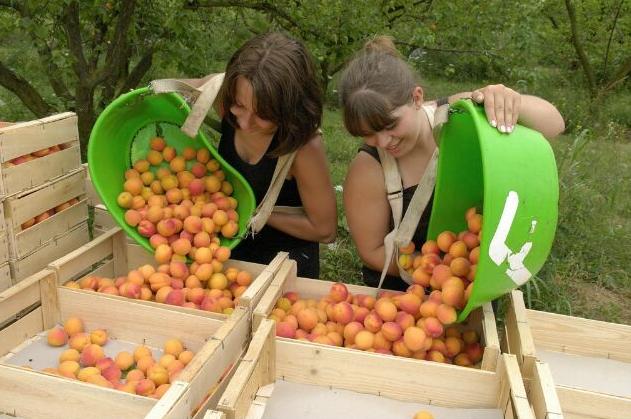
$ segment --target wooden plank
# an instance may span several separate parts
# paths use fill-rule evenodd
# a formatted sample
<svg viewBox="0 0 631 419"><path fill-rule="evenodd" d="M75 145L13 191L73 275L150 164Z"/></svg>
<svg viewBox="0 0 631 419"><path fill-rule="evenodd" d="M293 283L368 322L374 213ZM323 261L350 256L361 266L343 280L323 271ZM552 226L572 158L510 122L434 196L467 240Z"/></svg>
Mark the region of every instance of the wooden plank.
<svg viewBox="0 0 631 419"><path fill-rule="evenodd" d="M263 319L253 338L245 355L219 402L217 408L226 414L227 419L244 418L249 410L251 403L255 398L259 387L275 382L275 326L274 321Z"/></svg>
<svg viewBox="0 0 631 419"><path fill-rule="evenodd" d="M257 329L262 319L265 319L271 312L275 305L277 300L281 297L285 289L290 286L289 282L295 284L297 271L297 265L295 261L287 258L282 264L263 296L260 298L259 303L255 306L253 314L253 330Z"/></svg>
<svg viewBox="0 0 631 419"><path fill-rule="evenodd" d="M24 230L18 231L12 231L15 235L11 237L10 255L12 259L19 259L29 254L52 239L59 237L80 224L88 221L87 201L85 198L78 203L60 212L55 214L51 217Z"/></svg>
<svg viewBox="0 0 631 419"><path fill-rule="evenodd" d="M61 320L60 317L60 313L58 301L57 282L56 275L48 270L43 271L46 272L51 272L39 281L40 289L40 294L42 313L43 329L50 329Z"/></svg>
<svg viewBox="0 0 631 419"><path fill-rule="evenodd" d="M174 311L167 308L152 307L134 302L128 299L124 301L116 298L112 298L101 293L85 292L59 286L58 293L61 320L73 316L81 318L85 325L86 329L107 328L109 334L114 338L154 346L161 347L166 340L176 337L182 341L185 345L195 352L199 351L205 341L222 326L223 322L213 319Z"/></svg>
<svg viewBox="0 0 631 419"><path fill-rule="evenodd" d="M216 411L214 410L210 410L206 412L206 414L202 417L205 419L226 419L226 415L222 412Z"/></svg>
<svg viewBox="0 0 631 419"><path fill-rule="evenodd" d="M5 216L10 231L12 230L16 235L21 229L21 224L30 219L74 198L83 197L85 194L85 172L83 168L79 168L78 170L34 189L26 191L12 197L7 198L5 202Z"/></svg>
<svg viewBox="0 0 631 419"><path fill-rule="evenodd" d="M543 419L555 417L562 417L563 413L561 407L556 391L551 372L548 365L544 363L536 362L534 372L529 388L529 396L535 415L536 419Z"/></svg>
<svg viewBox="0 0 631 419"><path fill-rule="evenodd" d="M558 385L556 389L563 413L566 419L584 418L613 419L629 419L631 410L631 399L571 388Z"/></svg>
<svg viewBox="0 0 631 419"><path fill-rule="evenodd" d="M246 267L242 268L246 270L252 274L254 279L251 285L247 289L239 298L239 305L253 309L259 302L272 281L275 274L280 268L285 260L288 259L289 254L285 252L280 252L261 272L256 274ZM266 265L259 265L262 267Z"/></svg>
<svg viewBox="0 0 631 419"><path fill-rule="evenodd" d="M127 267L133 269L141 266L147 264L155 265L156 263L153 255L149 252L143 247L137 244L127 244Z"/></svg>
<svg viewBox="0 0 631 419"><path fill-rule="evenodd" d="M82 165L86 170L86 180L85 178L86 186L86 192L88 200L88 205L93 207L99 204L102 204L100 197L95 189L90 176L89 168L87 163L83 163Z"/></svg>
<svg viewBox="0 0 631 419"><path fill-rule="evenodd" d="M0 264L7 262L10 259L9 254L9 248L8 237L6 231L4 231L4 218L0 222L2 226L2 231L0 231ZM0 208L2 208L2 204L0 204Z"/></svg>
<svg viewBox="0 0 631 419"><path fill-rule="evenodd" d="M496 408L500 387L498 373L438 363L322 345L281 338L276 338L276 378L302 383L320 385L388 397L393 399L461 408Z"/></svg>
<svg viewBox="0 0 631 419"><path fill-rule="evenodd" d="M10 267L8 262L7 262L0 265L0 292L1 292L7 289L12 286L12 283L10 271Z"/></svg>
<svg viewBox="0 0 631 419"><path fill-rule="evenodd" d="M31 189L81 168L81 163L80 146L77 140L70 147L36 159L13 166L2 168L2 180L4 188L4 192L7 196L11 196L27 189Z"/></svg>
<svg viewBox="0 0 631 419"><path fill-rule="evenodd" d="M109 231L105 234L75 249L50 263L48 267L57 273L58 283L62 284L69 280L73 279L78 275L94 264L104 260L113 254L113 236L121 231L117 228Z"/></svg>
<svg viewBox="0 0 631 419"><path fill-rule="evenodd" d="M502 373L508 385L508 393L510 396L510 403L507 404L505 411L505 415L508 416L508 409L510 409L513 416L520 419L533 419L535 418L534 414L530 408L530 405L516 358L514 355L508 354L503 354L501 358L501 363L503 364Z"/></svg>
<svg viewBox="0 0 631 419"><path fill-rule="evenodd" d="M535 347L528 320L527 310L524 303L522 291L517 290L513 290L509 296L510 302L505 321L505 342L508 352L516 355L521 368L522 373L525 378L529 378L533 377L535 367L536 353Z"/></svg>
<svg viewBox="0 0 631 419"><path fill-rule="evenodd" d="M17 157L32 153L32 152L56 145L72 142L77 142L79 138L76 113L67 112L40 119L16 124L8 127L0 128L0 149L3 151L0 154L0 162L5 163Z"/></svg>
<svg viewBox="0 0 631 419"><path fill-rule="evenodd" d="M174 410L174 406L177 406L178 400L186 395L186 391L189 387L189 383L177 380L177 381L173 382L167 391L144 418L145 419L166 419L187 418L190 416L190 412L186 409Z"/></svg>
<svg viewBox="0 0 631 419"><path fill-rule="evenodd" d="M81 224L66 234L47 243L32 253L19 260L10 260L11 273L14 281L17 282L31 275L44 268L52 261L76 249L89 241L88 227L87 222Z"/></svg>
<svg viewBox="0 0 631 419"><path fill-rule="evenodd" d="M44 280L53 273L48 270L42 270L37 273L5 291L0 294L0 325L13 320L21 312L30 307L41 302L41 298L40 281Z"/></svg>
<svg viewBox="0 0 631 419"><path fill-rule="evenodd" d="M24 341L44 330L42 316L42 310L40 306L33 311L27 314L13 323L0 330L0 356L5 354Z"/></svg>
<svg viewBox="0 0 631 419"><path fill-rule="evenodd" d="M179 380L190 382L190 387L185 396L180 399L174 409L180 411L191 411L201 404L207 396L218 384L222 378L239 360L248 342L250 331L250 324L248 310L238 306L228 320L212 337L196 355L178 377Z"/></svg>
<svg viewBox="0 0 631 419"><path fill-rule="evenodd" d="M631 342L631 326L611 323L532 310L527 310L528 319L534 342L537 347L554 351L563 352L579 355L593 356L612 359L624 362L631 362L631 351L629 351L629 342ZM586 341L591 343L585 346Z"/></svg>
<svg viewBox="0 0 631 419"><path fill-rule="evenodd" d="M107 209L103 204L98 204L94 206L94 216L93 225L97 228L104 230L119 226L116 222Z"/></svg>
<svg viewBox="0 0 631 419"><path fill-rule="evenodd" d="M66 419L83 419L87 416L101 419L110 418L114 419L143 417L152 408L156 401L151 398L138 396L120 391L100 387L74 380L70 380L21 368L5 365L0 365L0 410L22 418L47 417L62 417Z"/></svg>

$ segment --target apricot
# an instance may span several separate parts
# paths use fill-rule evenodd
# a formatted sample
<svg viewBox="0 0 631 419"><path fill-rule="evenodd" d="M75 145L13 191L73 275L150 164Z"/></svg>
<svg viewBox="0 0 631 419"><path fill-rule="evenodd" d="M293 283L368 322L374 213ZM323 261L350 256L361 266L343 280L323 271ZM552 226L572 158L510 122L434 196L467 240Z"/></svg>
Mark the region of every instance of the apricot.
<svg viewBox="0 0 631 419"><path fill-rule="evenodd" d="M394 342L400 339L403 334L403 329L398 323L394 322L387 322L382 325L381 332L384 338L391 342Z"/></svg>
<svg viewBox="0 0 631 419"><path fill-rule="evenodd" d="M58 372L59 370L60 375L70 378L76 378L81 368L78 362L72 361L67 360L60 363L58 367Z"/></svg>
<svg viewBox="0 0 631 419"><path fill-rule="evenodd" d="M483 219L482 215L478 214L472 214L467 220L467 224L469 231L475 234L477 234L481 231L482 227Z"/></svg>
<svg viewBox="0 0 631 419"><path fill-rule="evenodd" d="M390 300L386 298L380 298L375 304L375 311L383 321L393 321L396 317L397 312L397 308L394 303Z"/></svg>
<svg viewBox="0 0 631 419"><path fill-rule="evenodd" d="M437 318L444 325L448 325L453 323L457 320L457 315L456 310L452 307L448 305L444 304L440 304L436 309L435 313Z"/></svg>
<svg viewBox="0 0 631 419"><path fill-rule="evenodd" d="M366 350L373 347L374 341L374 334L369 331L365 330L361 330L356 333L355 337L354 342L357 348L361 350Z"/></svg>
<svg viewBox="0 0 631 419"><path fill-rule="evenodd" d="M354 316L353 308L348 302L343 301L336 304L333 309L334 314L334 318L333 318L336 322L340 324L345 325L349 323L353 320Z"/></svg>
<svg viewBox="0 0 631 419"><path fill-rule="evenodd" d="M473 364L477 363L481 361L483 357L483 350L480 344L476 342L466 344L464 349L464 353L466 353L470 360Z"/></svg>
<svg viewBox="0 0 631 419"><path fill-rule="evenodd" d="M403 357L408 357L408 358L412 356L412 352L407 346L404 342L403 338L393 342L392 347L392 351L395 355Z"/></svg>
<svg viewBox="0 0 631 419"><path fill-rule="evenodd" d="M308 332L311 332L315 328L318 323L318 318L316 310L312 308L306 308L297 313L296 317L300 328Z"/></svg>
<svg viewBox="0 0 631 419"><path fill-rule="evenodd" d="M421 411L416 412L413 419L434 419L434 417L431 412L423 410Z"/></svg>
<svg viewBox="0 0 631 419"><path fill-rule="evenodd" d="M481 248L477 247L472 250L471 251L469 255L469 261L472 263L470 264L476 265L478 262L479 261L480 249Z"/></svg>
<svg viewBox="0 0 631 419"><path fill-rule="evenodd" d="M409 327L414 325L415 321L414 316L413 316L408 313L404 312L400 311L402 312L398 312L396 318L395 316L395 321L401 328L403 330L407 329Z"/></svg>
<svg viewBox="0 0 631 419"><path fill-rule="evenodd" d="M398 300L398 307L399 309L412 315L417 315L421 304L421 298L415 294L410 293L406 293L401 296ZM396 319L396 313L395 316Z"/></svg>
<svg viewBox="0 0 631 419"><path fill-rule="evenodd" d="M49 330L47 336L47 341L50 346L58 347L65 345L68 340L68 337L64 329L56 327Z"/></svg>
<svg viewBox="0 0 631 419"><path fill-rule="evenodd" d="M375 312L370 312L365 318L363 323L365 328L370 332L375 333L382 329L383 322L382 318Z"/></svg>
<svg viewBox="0 0 631 419"><path fill-rule="evenodd" d="M86 333L78 333L72 336L68 342L70 348L75 349L80 352L82 352L86 346L91 343L90 336Z"/></svg>
<svg viewBox="0 0 631 419"><path fill-rule="evenodd" d="M194 357L194 353L188 350L184 350L186 351L181 352L179 356L178 355L178 360L184 364L184 365L188 365L193 358Z"/></svg>
<svg viewBox="0 0 631 419"><path fill-rule="evenodd" d="M214 253L214 256L217 261L222 263L226 261L230 258L230 249L222 246L222 247L217 248Z"/></svg>
<svg viewBox="0 0 631 419"><path fill-rule="evenodd" d="M80 352L75 349L66 349L60 354L59 359L59 363L66 361L73 361L78 362L80 357Z"/></svg>
<svg viewBox="0 0 631 419"><path fill-rule="evenodd" d="M288 338L295 338L296 336L296 329L293 324L289 322L284 321L286 322L281 321L276 323L276 336Z"/></svg>
<svg viewBox="0 0 631 419"><path fill-rule="evenodd" d="M131 369L127 374L126 378L128 382L131 381L139 381L145 378L146 378L144 373L142 370L138 369Z"/></svg>
<svg viewBox="0 0 631 419"><path fill-rule="evenodd" d="M237 223L231 220L228 220L226 224L221 227L221 233L223 237L227 238L231 238L236 236L239 230L239 227Z"/></svg>
<svg viewBox="0 0 631 419"><path fill-rule="evenodd" d="M149 396L151 394L155 391L155 383L151 380L146 378L139 381L136 386L136 393L139 395L145 396Z"/></svg>
<svg viewBox="0 0 631 419"><path fill-rule="evenodd" d="M93 330L90 334L91 343L101 346L105 345L108 339L108 335L106 331L102 329L95 329L97 330Z"/></svg>
<svg viewBox="0 0 631 419"><path fill-rule="evenodd" d="M439 249L443 252L447 253L451 245L456 241L457 237L454 232L448 231L444 231L437 236L436 243Z"/></svg>
<svg viewBox="0 0 631 419"><path fill-rule="evenodd" d="M80 357L80 364L85 367L86 366L94 366L98 360L103 359L105 356L104 352L101 346L94 344L88 344L82 349Z"/></svg>
<svg viewBox="0 0 631 419"><path fill-rule="evenodd" d="M183 344L180 340L176 339L170 339L165 342L164 347L164 353L174 355L175 357L179 356L180 353L184 351L184 349L185 349Z"/></svg>
<svg viewBox="0 0 631 419"><path fill-rule="evenodd" d="M417 327L413 326L406 329L403 335L403 341L406 347L413 352L423 349L425 344L426 335L424 331Z"/></svg>

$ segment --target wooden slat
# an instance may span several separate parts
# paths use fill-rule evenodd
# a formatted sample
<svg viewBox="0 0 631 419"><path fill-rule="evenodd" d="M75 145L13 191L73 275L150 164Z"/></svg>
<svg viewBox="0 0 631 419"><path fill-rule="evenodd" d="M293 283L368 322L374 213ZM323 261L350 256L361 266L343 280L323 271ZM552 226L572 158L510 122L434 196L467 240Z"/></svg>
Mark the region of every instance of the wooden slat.
<svg viewBox="0 0 631 419"><path fill-rule="evenodd" d="M614 419L629 419L631 416L631 400L629 399L600 393L596 393L557 385L556 389L563 413L565 419L571 419L583 418Z"/></svg>
<svg viewBox="0 0 631 419"><path fill-rule="evenodd" d="M551 372L548 365L544 363L538 362L535 364L534 373L529 387L529 398L533 407L536 419L562 418L563 414L559 400L556 391Z"/></svg>
<svg viewBox="0 0 631 419"><path fill-rule="evenodd" d="M507 409L511 409L511 413L514 413L514 417L521 419L533 419L535 418L534 414L530 408L530 405L516 358L513 354L502 354L501 361L503 365L502 372L507 381L509 390L510 400ZM507 414L507 410L505 410L505 415Z"/></svg>
<svg viewBox="0 0 631 419"><path fill-rule="evenodd" d="M40 306L33 311L6 327L0 330L0 356L3 355L24 341L44 330L42 316L42 310Z"/></svg>
<svg viewBox="0 0 631 419"><path fill-rule="evenodd" d="M217 409L223 411L228 419L240 419L245 417L256 395L259 388L275 381L275 326L274 321L263 319L252 340L247 351L231 381L218 404Z"/></svg>
<svg viewBox="0 0 631 419"><path fill-rule="evenodd" d="M16 194L28 189L31 189L81 168L81 159L79 141L70 147L48 155L26 162L14 166L2 168L2 179L4 186L4 193L8 196Z"/></svg>
<svg viewBox="0 0 631 419"><path fill-rule="evenodd" d="M76 114L70 112L66 112L41 119L15 124L8 127L0 128L0 149L3 151L0 154L0 161L4 163L17 157L39 150L59 144L77 141L79 139Z"/></svg>
<svg viewBox="0 0 631 419"><path fill-rule="evenodd" d="M29 190L8 198L5 202L5 216L8 221L9 227L13 229L15 235L21 229L21 224L28 220L61 204L68 201L73 198L82 197L85 195L85 169L79 168L78 170L40 186L34 190Z"/></svg>
<svg viewBox="0 0 631 419"><path fill-rule="evenodd" d="M113 241L112 237L121 231L120 229L112 229L105 234L79 247L65 255L53 261L49 264L49 268L53 270L57 273L58 283L62 284L74 278L81 273L94 264L112 256L113 252Z"/></svg>
<svg viewBox="0 0 631 419"><path fill-rule="evenodd" d="M0 293L0 326L8 321L16 318L17 314L37 303L41 303L41 297L40 282L55 274L49 270L42 270L14 286Z"/></svg>
<svg viewBox="0 0 631 419"><path fill-rule="evenodd" d="M166 340L176 337L195 352L199 351L206 339L214 334L224 323L214 319L172 311L167 308L152 307L141 304L137 304L131 300L122 300L110 297L100 293L83 292L59 286L58 290L60 313L62 319L72 316L80 317L88 330L105 327L113 338L160 347Z"/></svg>
<svg viewBox="0 0 631 419"><path fill-rule="evenodd" d="M522 291L517 290L513 290L510 295L510 303L509 308L506 314L505 332L505 339L508 352L516 355L521 368L522 373L526 379L533 376L535 367L536 353L532 335L528 321L528 314L524 303Z"/></svg>
<svg viewBox="0 0 631 419"><path fill-rule="evenodd" d="M31 275L44 268L52 261L80 247L89 241L88 227L87 222L81 224L66 234L57 238L47 243L32 253L19 260L10 260L11 272L14 281L19 281Z"/></svg>
<svg viewBox="0 0 631 419"><path fill-rule="evenodd" d="M221 377L234 365L238 362L247 344L250 333L250 324L248 311L242 307L237 307L226 323L213 336L197 354L180 374L178 380L189 382L190 386L185 395L181 397L173 408L173 411L191 411L202 403L210 392L218 383ZM177 418L170 414L168 418Z"/></svg>
<svg viewBox="0 0 631 419"><path fill-rule="evenodd" d="M432 362L385 355L309 343L288 339L276 338L276 374L277 378L295 382L327 386L383 396L399 400L464 408L490 408L497 407L497 399L500 388L500 381L497 373Z"/></svg>
<svg viewBox="0 0 631 419"><path fill-rule="evenodd" d="M144 416L152 408L156 401L151 398L138 396L120 391L95 386L75 380L71 380L11 366L0 365L0 411L4 411L21 418L37 418L62 417L66 419L82 419L89 417L102 419L139 418Z"/></svg>
<svg viewBox="0 0 631 419"><path fill-rule="evenodd" d="M10 255L12 259L19 259L29 254L52 239L59 237L80 224L88 221L87 201L84 197L82 201L60 212L55 214L51 217L24 230L18 231L11 238Z"/></svg>
<svg viewBox="0 0 631 419"><path fill-rule="evenodd" d="M0 293L5 290L12 286L12 283L10 271L10 267L8 262L5 262L7 263L0 264Z"/></svg>
<svg viewBox="0 0 631 419"><path fill-rule="evenodd" d="M631 342L631 326L611 323L531 310L526 311L535 346L554 351L565 352L580 355L594 356L612 359L624 362L631 362L631 351L629 351L629 342ZM586 341L591 343L585 346Z"/></svg>
<svg viewBox="0 0 631 419"><path fill-rule="evenodd" d="M263 265L256 266L264 269L259 272L253 272L253 269L246 267L241 268L251 273L254 279L251 285L247 289L239 298L239 305L253 309L259 302L272 281L274 276L288 257L288 253L284 252L280 252L267 266Z"/></svg>

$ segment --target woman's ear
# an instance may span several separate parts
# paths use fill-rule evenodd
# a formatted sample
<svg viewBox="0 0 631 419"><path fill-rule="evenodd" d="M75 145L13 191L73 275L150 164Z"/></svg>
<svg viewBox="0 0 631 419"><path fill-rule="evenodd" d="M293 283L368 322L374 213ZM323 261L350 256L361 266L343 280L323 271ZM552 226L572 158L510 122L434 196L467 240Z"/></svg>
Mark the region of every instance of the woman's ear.
<svg viewBox="0 0 631 419"><path fill-rule="evenodd" d="M414 102L415 107L420 108L423 102L424 94L423 89L419 86L415 86L412 92L413 104Z"/></svg>

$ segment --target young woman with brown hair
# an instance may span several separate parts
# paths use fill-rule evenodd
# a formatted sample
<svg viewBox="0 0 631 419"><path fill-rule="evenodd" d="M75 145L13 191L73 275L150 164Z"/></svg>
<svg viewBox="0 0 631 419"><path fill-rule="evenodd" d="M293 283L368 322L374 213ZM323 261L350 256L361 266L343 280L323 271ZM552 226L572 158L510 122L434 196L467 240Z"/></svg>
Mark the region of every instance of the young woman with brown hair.
<svg viewBox="0 0 631 419"><path fill-rule="evenodd" d="M522 95L500 84L487 86L472 92L460 93L439 102L424 102L424 92L410 67L398 54L391 39L381 36L366 45L365 49L346 66L339 84L345 126L352 135L362 137L364 143L350 165L344 187L344 205L350 231L364 265L363 272L365 282L371 286L381 285L389 289L405 289L408 285L400 276L396 261L387 259L384 240L395 224L385 183L387 166L398 172L403 195L402 204L404 214L427 168L435 170L437 146L433 133L434 117L437 106L447 102L452 103L461 98L470 98L479 103L483 103L489 123L503 133L510 134L517 122L539 131L548 138L556 136L564 130L564 122L556 108L545 100L532 96ZM417 226L413 239L416 244L426 240L433 197L433 193L428 199ZM391 161L391 165L383 165L384 160Z"/></svg>

